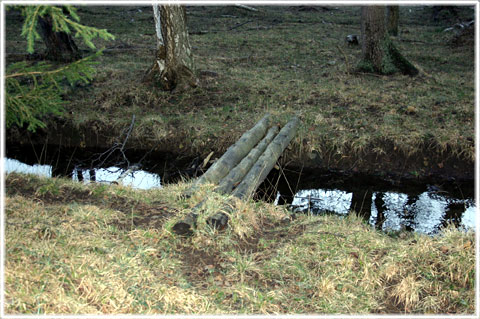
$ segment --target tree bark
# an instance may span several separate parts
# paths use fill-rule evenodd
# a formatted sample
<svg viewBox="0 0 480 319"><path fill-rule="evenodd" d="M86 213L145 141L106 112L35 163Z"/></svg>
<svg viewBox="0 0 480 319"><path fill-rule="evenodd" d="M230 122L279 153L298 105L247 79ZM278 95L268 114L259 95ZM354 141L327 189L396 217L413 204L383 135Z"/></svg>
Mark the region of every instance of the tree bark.
<svg viewBox="0 0 480 319"><path fill-rule="evenodd" d="M299 118L295 116L286 124L270 144L262 155L237 187L232 194L239 199L244 199L250 197L253 193L264 180L276 163L278 159L295 135L299 122Z"/></svg>
<svg viewBox="0 0 480 319"><path fill-rule="evenodd" d="M181 91L192 87L196 87L198 81L195 72L194 62L186 22L186 10L184 6L172 5L161 5L158 10L154 10L154 16L156 25L157 43L158 49L155 63L146 74L146 80L154 80L165 90L174 90ZM161 34L159 34L159 25L161 25Z"/></svg>
<svg viewBox="0 0 480 319"><path fill-rule="evenodd" d="M46 16L44 17L39 17L38 21L40 28L40 34L45 45L46 49L45 57L50 60L64 62L71 62L80 59L82 56L80 51L74 41L71 35L62 31L58 32L54 32L51 17Z"/></svg>
<svg viewBox="0 0 480 319"><path fill-rule="evenodd" d="M219 186L216 191L227 191L235 186L235 181L243 178L242 182L239 184L233 194L236 198L243 199L249 197L264 180L294 136L296 132L299 122L298 117L293 117L275 137L278 130L277 126L270 128L265 138L253 149L249 153L231 172L231 173L222 179ZM195 206L192 212L183 219L177 222L172 229L177 235L191 235L195 226L199 211L205 200ZM227 203L216 213L207 219L207 223L214 228L220 230L226 227L229 219L228 214L231 214L235 208L233 204ZM256 126L242 136L242 138L257 127L263 125L269 115L267 114ZM245 175L246 170L252 163L255 158L259 158L249 170L247 175ZM261 149L265 149L260 156ZM233 148L238 142L228 150Z"/></svg>
<svg viewBox="0 0 480 319"><path fill-rule="evenodd" d="M232 194L236 198L243 199L249 198L263 181L274 166L278 159L295 135L299 122L299 118L295 116L285 125L275 138L268 146L264 152L239 185L235 189ZM234 207L230 205L227 205L220 211L211 216L207 219L207 223L213 227L219 229L225 228L228 221L228 214L234 212Z"/></svg>
<svg viewBox="0 0 480 319"><path fill-rule="evenodd" d="M200 185L208 183L217 184L237 165L264 136L268 128L271 118L271 114L266 114L253 128L243 134L237 142L228 149L221 158L214 163L194 184L183 196L190 197L198 187Z"/></svg>
<svg viewBox="0 0 480 319"><path fill-rule="evenodd" d="M391 41L387 32L385 20L385 6L363 6L362 10L362 58L357 68L361 71L383 74L393 74L399 72L413 76L418 74L419 71L405 58L401 54Z"/></svg>
<svg viewBox="0 0 480 319"><path fill-rule="evenodd" d="M387 6L387 30L389 34L393 36L397 36L398 35L399 15L399 7L400 6L397 5L393 6Z"/></svg>
<svg viewBox="0 0 480 319"><path fill-rule="evenodd" d="M242 178L248 173L251 168L262 154L278 132L279 130L277 126L273 126L275 127L270 128L263 140L254 148L250 151L248 155L242 159L242 160L235 168L231 170L227 176L222 179L215 191L222 194L226 194L230 193L237 184L241 182Z"/></svg>
<svg viewBox="0 0 480 319"><path fill-rule="evenodd" d="M154 4L153 6L154 16L155 27L157 43L157 50L164 45L161 27L161 21L160 10L159 6Z"/></svg>

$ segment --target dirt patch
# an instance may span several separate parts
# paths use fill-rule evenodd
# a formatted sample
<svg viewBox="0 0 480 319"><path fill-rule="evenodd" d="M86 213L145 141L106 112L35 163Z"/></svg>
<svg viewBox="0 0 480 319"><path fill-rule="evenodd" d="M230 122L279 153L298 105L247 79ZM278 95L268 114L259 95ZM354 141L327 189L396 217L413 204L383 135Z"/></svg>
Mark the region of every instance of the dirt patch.
<svg viewBox="0 0 480 319"><path fill-rule="evenodd" d="M180 249L183 264L182 271L188 280L196 286L203 288L207 288L209 285L206 279L211 276L217 279L220 284L223 284L223 278L224 268L222 265L224 260L217 254L188 246Z"/></svg>

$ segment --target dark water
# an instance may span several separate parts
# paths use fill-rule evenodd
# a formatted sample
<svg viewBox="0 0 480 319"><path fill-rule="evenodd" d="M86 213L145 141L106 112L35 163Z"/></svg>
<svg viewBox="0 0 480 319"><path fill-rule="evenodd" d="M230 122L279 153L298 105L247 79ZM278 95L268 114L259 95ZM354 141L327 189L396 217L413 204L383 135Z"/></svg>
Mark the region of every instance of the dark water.
<svg viewBox="0 0 480 319"><path fill-rule="evenodd" d="M366 200L368 207L362 207L359 211L369 211L368 221L372 226L376 226L385 231L409 230L432 235L437 233L440 229L449 223L453 223L464 229L474 229L477 210L473 199L463 199L453 198L440 193L436 190L428 190L424 192L414 196L396 192L372 192L370 200ZM315 214L331 213L339 215L347 215L351 209L353 193L336 189L329 190L323 189L313 189L311 190L302 190L295 194L291 207L295 211L300 211Z"/></svg>
<svg viewBox="0 0 480 319"><path fill-rule="evenodd" d="M332 174L324 175L311 172L307 174L287 177L282 181L275 176L270 176L270 180L260 186L258 194L263 192L262 199L269 192L267 184L272 185L272 180L277 180L274 191L270 191L270 198L278 194L274 204L287 204L293 211L317 214L331 213L339 215L346 215L352 210L359 212L371 225L383 230L409 230L433 235L450 222L463 229L474 229L477 211L474 200L473 181L462 185L450 182L429 184L425 183L398 185L394 186L375 179L352 177L346 177L342 174ZM48 177L57 176L67 176L78 182L115 183L140 189L160 188L167 175L173 175L165 169L161 170L158 166L173 166L165 163L153 165L159 161L141 158L141 163L134 164L122 162L120 166L105 160L102 167L85 166L86 160L69 154L61 159L47 158L39 162L56 163L58 165L48 165L32 164L40 161L27 156L22 152L16 154L9 152L7 147L7 156L18 158L5 158L2 163L6 173L15 172L29 173ZM188 172L191 158L181 163L182 172ZM291 185L295 185L293 191Z"/></svg>
<svg viewBox="0 0 480 319"><path fill-rule="evenodd" d="M103 168L85 169L79 168L75 168L70 171L68 175L75 181L81 181L84 183L88 183L94 181L98 183L105 183L109 184L115 182L127 186L140 189L144 189L161 188L161 177L157 174L148 172L135 165L132 165L128 168L123 168L114 166ZM26 164L14 159L6 158L4 160L5 173L15 172L28 173L48 177L52 177L53 166L49 165L41 165L37 164L31 165Z"/></svg>

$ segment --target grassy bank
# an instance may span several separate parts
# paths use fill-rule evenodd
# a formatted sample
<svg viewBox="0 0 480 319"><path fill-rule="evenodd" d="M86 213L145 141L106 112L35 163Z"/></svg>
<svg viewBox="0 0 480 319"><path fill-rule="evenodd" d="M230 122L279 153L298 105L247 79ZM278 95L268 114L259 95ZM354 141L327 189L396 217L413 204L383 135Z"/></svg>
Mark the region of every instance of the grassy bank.
<svg viewBox="0 0 480 319"><path fill-rule="evenodd" d="M5 313L91 313L272 313L426 313L473 314L475 307L475 242L473 233L465 233L449 228L436 237L407 233L386 234L374 230L358 217L314 216L299 215L292 219L283 207L249 201L238 204L236 213L231 216L230 227L219 233L205 225L205 218L229 198L214 194L207 186L190 199L177 200L177 196L188 184L170 185L158 190L141 191L121 186L93 184L85 185L65 179L49 179L12 173L6 176L5 219ZM172 235L171 228L174 222L205 197L209 198L199 219L199 224L194 236L188 239Z"/></svg>
<svg viewBox="0 0 480 319"><path fill-rule="evenodd" d="M347 46L345 39L347 34L360 34L360 8L343 6L312 10L295 7L261 7L258 12L249 12L236 7L194 6L188 8L189 26L200 86L186 93L162 92L142 82L143 76L153 61L155 42L152 7L86 7L78 9L83 23L107 29L116 36L116 41L105 43L97 41L98 48L104 45L108 48L100 61L95 79L90 86L76 88L65 96L68 101L66 117L68 123L72 126L106 140L107 147L122 138L122 133L131 123L132 115L136 114L136 123L130 139L130 147L153 149L160 147L185 154L206 156L211 150L222 152L267 111L272 113L280 124L294 113L301 113L303 124L289 155L292 159L307 159L319 155L326 162L326 158L350 159L349 166L372 165L372 156L386 157L374 165L381 166L400 157L418 159L420 167L432 167L441 171L445 165L442 158L454 158L474 163L474 57L473 38L455 42L454 34L442 30L458 21L471 19L470 9L459 10L459 18L448 16L439 22L431 21L432 8L419 6L400 8L400 35L393 40L403 54L423 69L424 75L416 77L399 75L387 76L357 74L352 71L360 57L360 46ZM12 11L7 13L6 53L23 52L26 44L18 38L21 18ZM85 146L85 141L77 140L79 146ZM430 162L433 153L439 156ZM9 55L10 62L16 55Z"/></svg>

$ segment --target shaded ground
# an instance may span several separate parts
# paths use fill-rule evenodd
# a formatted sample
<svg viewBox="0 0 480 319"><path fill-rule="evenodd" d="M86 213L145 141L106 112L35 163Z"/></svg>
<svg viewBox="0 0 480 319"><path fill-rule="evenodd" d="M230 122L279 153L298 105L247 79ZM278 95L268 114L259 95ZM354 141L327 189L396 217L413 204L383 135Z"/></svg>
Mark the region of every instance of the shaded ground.
<svg viewBox="0 0 480 319"><path fill-rule="evenodd" d="M300 113L303 125L283 159L295 167L326 168L368 172L392 172L414 176L443 175L447 177L473 177L474 149L474 54L472 33L458 37L442 30L458 22L472 19L472 11L464 6L456 16L444 11L437 22L432 20L432 7L400 7L400 35L393 40L406 57L421 67L427 75L412 78L400 75L386 76L356 74L353 70L360 57L360 47L347 45L344 41L346 34L360 34L360 7L260 7L256 13L229 6L188 6L189 27L200 83L199 87L187 93L162 92L142 82L143 75L153 61L155 42L151 7L119 7L85 6L78 10L83 23L107 29L118 37L112 42L97 41L97 47L107 46L94 81L90 85L75 87L65 97L68 102L64 119L51 119L48 130L29 137L33 143L83 147L109 147L125 138L122 133L129 126L134 113L137 119L127 146L132 149L174 152L178 154L204 158L212 151L219 155L268 110L281 125L294 113ZM6 14L6 40L7 62L24 58L25 42L18 37L22 18L12 10ZM29 142L24 131L15 128L7 131L7 141L14 143ZM43 44L38 43L39 53Z"/></svg>

